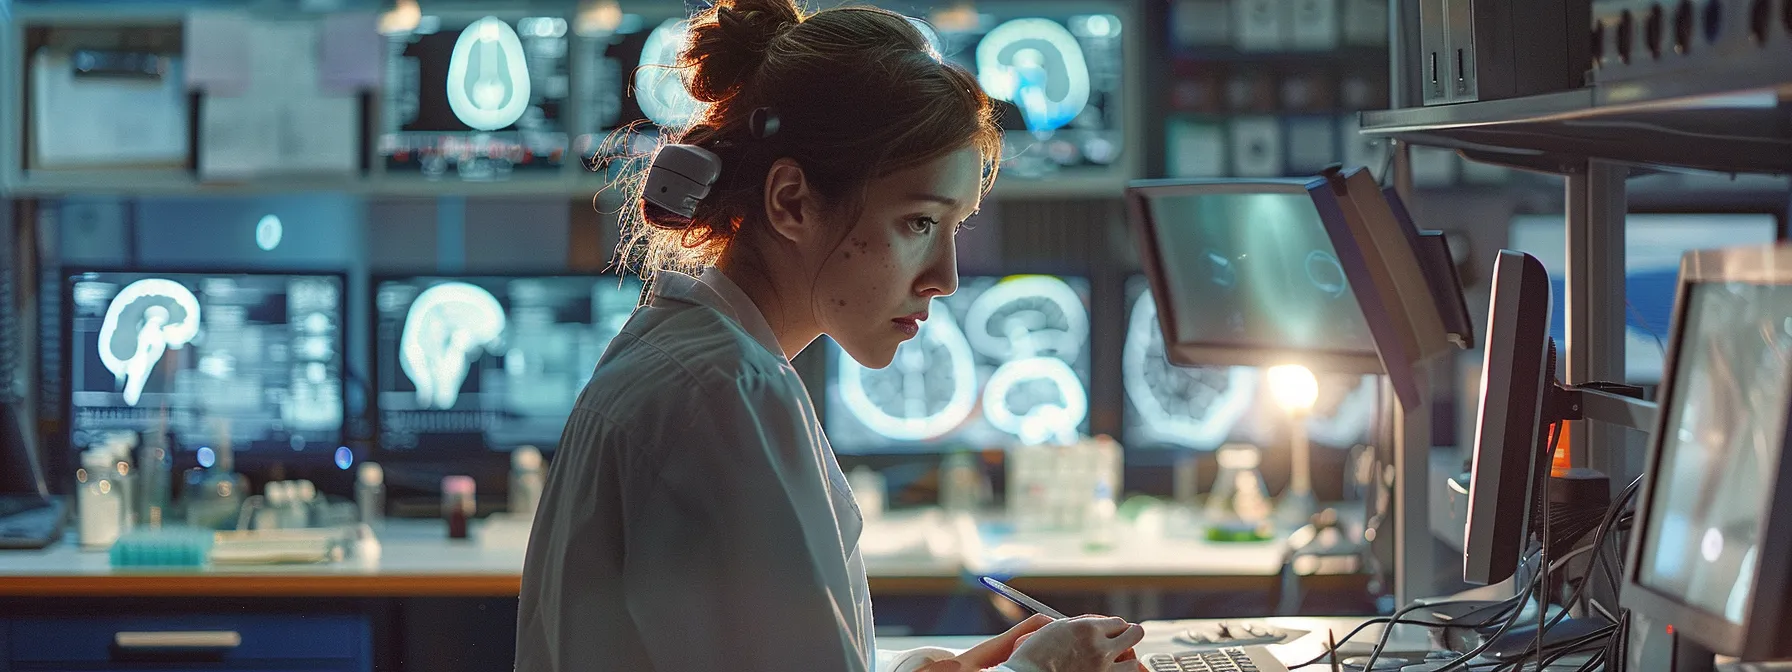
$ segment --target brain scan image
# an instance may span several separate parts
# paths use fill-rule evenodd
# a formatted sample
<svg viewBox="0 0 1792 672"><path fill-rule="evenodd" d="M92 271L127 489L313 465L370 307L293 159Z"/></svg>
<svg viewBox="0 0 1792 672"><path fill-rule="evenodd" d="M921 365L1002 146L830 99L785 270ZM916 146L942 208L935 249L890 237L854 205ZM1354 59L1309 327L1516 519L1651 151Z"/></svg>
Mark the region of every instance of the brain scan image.
<svg viewBox="0 0 1792 672"><path fill-rule="evenodd" d="M122 389L125 404L137 406L150 372L168 349L180 349L198 336L201 316L198 300L186 287L166 279L148 278L131 283L110 300L99 334L99 353L101 361L116 377Z"/></svg>
<svg viewBox="0 0 1792 672"><path fill-rule="evenodd" d="M701 107L701 103L690 96L683 83L682 70L676 68L678 56L688 34L688 20L668 19L657 27L648 37L633 79L640 109L646 117L662 127L681 127L688 124Z"/></svg>
<svg viewBox="0 0 1792 672"><path fill-rule="evenodd" d="M919 334L899 347L892 365L880 370L863 367L830 342L830 377L825 422L830 440L841 452L896 450L927 451L944 444L990 447L1071 440L1086 429L1089 406L1087 387L1089 361L1088 287L1083 279L1043 276L1014 276L1006 278L962 278L958 293L934 301Z"/></svg>
<svg viewBox="0 0 1792 672"><path fill-rule="evenodd" d="M144 431L166 427L177 444L190 449L199 444L228 439L239 450L273 447L287 449L340 442L343 419L340 277L320 275L252 274L151 274L120 272L79 273L70 279L70 367L71 443L83 448L110 431Z"/></svg>
<svg viewBox="0 0 1792 672"><path fill-rule="evenodd" d="M519 120L529 104L530 80L521 42L515 30L501 20L488 16L472 23L461 32L451 53L445 86L450 107L459 119L475 130L489 131L509 126Z"/></svg>
<svg viewBox="0 0 1792 672"><path fill-rule="evenodd" d="M492 294L474 285L450 282L430 287L419 294L410 304L399 346L401 367L416 389L417 399L424 409L453 409L468 370L469 359L478 357L481 350L497 351L506 325L506 313Z"/></svg>
<svg viewBox="0 0 1792 672"><path fill-rule="evenodd" d="M978 77L988 96L1016 104L1029 131L1047 134L1067 124L1083 111L1089 100L1090 77L1081 46L1062 24L1044 18L1023 18L1005 22L986 34L978 44L976 56Z"/></svg>
<svg viewBox="0 0 1792 672"><path fill-rule="evenodd" d="M941 437L959 426L972 414L977 402L977 372L971 347L949 311L934 309L915 337L901 346L890 366L874 370L859 365L842 349L836 348L835 368L839 373L839 387L842 399L852 416L873 432L896 441L925 441Z"/></svg>
<svg viewBox="0 0 1792 672"><path fill-rule="evenodd" d="M569 23L562 17L542 16L513 19L485 16L463 23L428 15L411 31L388 34L387 80L383 92L382 128L378 146L389 170L419 171L429 177L443 177L451 169L463 180L499 179L515 170L554 169L562 166L569 144L562 109L571 102Z"/></svg>
<svg viewBox="0 0 1792 672"><path fill-rule="evenodd" d="M520 445L553 447L580 392L589 380L601 355L632 313L641 293L638 281L601 276L446 277L387 278L376 283L376 345L374 366L382 443L400 450L446 447L510 449Z"/></svg>
<svg viewBox="0 0 1792 672"><path fill-rule="evenodd" d="M1259 370L1248 367L1177 367L1166 360L1156 306L1143 276L1129 280L1127 292L1131 299L1122 364L1123 385L1127 401L1125 439L1133 447L1178 447L1212 451L1233 437L1234 427L1248 414L1257 398Z"/></svg>

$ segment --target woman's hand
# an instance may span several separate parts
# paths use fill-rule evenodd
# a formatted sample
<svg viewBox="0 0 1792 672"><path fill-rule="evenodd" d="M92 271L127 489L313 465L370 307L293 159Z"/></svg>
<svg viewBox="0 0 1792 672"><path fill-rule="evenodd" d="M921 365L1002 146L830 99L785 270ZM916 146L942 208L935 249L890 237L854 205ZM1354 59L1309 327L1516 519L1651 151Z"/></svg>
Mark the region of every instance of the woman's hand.
<svg viewBox="0 0 1792 672"><path fill-rule="evenodd" d="M1144 637L1143 628L1114 617L1083 616L1076 618L1054 621L1041 628L1018 637L1013 653L1006 662L1019 672L1137 672L1143 669L1132 650Z"/></svg>
<svg viewBox="0 0 1792 672"><path fill-rule="evenodd" d="M1054 622L1053 618L1040 614L1035 614L1012 627L1007 631L981 643L953 659L965 667L961 669L980 670L996 666L1008 660L1020 643L1037 631ZM923 668L923 672L949 672L954 667L936 671L931 668Z"/></svg>

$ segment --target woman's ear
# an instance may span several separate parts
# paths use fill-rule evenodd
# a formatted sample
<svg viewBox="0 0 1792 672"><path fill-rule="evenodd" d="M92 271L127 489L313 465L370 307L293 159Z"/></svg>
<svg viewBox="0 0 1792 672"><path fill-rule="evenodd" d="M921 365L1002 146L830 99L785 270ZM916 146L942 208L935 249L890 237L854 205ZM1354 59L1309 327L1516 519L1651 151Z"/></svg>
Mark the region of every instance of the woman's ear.
<svg viewBox="0 0 1792 672"><path fill-rule="evenodd" d="M792 242L803 242L812 235L812 231L818 224L814 215L814 191L807 183L802 167L790 158L776 160L767 173L764 188L765 215L772 232L779 237Z"/></svg>

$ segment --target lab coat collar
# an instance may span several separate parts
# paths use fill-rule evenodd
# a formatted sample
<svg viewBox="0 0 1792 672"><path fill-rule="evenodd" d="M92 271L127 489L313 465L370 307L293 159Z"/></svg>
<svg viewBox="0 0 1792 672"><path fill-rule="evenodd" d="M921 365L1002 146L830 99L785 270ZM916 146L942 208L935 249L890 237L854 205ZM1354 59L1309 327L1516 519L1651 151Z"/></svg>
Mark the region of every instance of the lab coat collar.
<svg viewBox="0 0 1792 672"><path fill-rule="evenodd" d="M659 271L654 282L656 295L697 304L712 308L736 321L760 344L779 358L788 361L769 323L757 306L743 290L717 268L709 267L698 278L671 271Z"/></svg>

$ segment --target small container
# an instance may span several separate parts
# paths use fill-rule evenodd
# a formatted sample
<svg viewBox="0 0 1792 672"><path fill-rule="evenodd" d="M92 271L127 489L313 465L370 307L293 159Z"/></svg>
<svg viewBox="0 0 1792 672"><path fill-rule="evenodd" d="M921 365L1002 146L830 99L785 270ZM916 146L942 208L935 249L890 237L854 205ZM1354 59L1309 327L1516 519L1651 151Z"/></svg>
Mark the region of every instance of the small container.
<svg viewBox="0 0 1792 672"><path fill-rule="evenodd" d="M541 453L534 446L522 446L513 451L509 498L509 511L513 516L533 518L538 507L544 484L543 462Z"/></svg>
<svg viewBox="0 0 1792 672"><path fill-rule="evenodd" d="M143 434L138 451L136 485L137 504L135 508L141 526L159 528L170 516L169 510L172 499L172 456L166 444L166 437L157 431Z"/></svg>
<svg viewBox="0 0 1792 672"><path fill-rule="evenodd" d="M377 532L384 528L385 495L383 481L383 468L378 463L366 462L359 467L357 474L355 498L361 522Z"/></svg>
<svg viewBox="0 0 1792 672"><path fill-rule="evenodd" d="M116 471L116 454L106 447L87 451L82 454L82 468L75 472L78 484L77 499L79 519L80 545L84 550L106 550L121 536L126 527L128 510L125 491L122 486L122 475Z"/></svg>
<svg viewBox="0 0 1792 672"><path fill-rule="evenodd" d="M442 482L442 514L447 524L449 539L464 539L468 537L470 521L476 511L475 483L471 476L458 475L445 477Z"/></svg>

